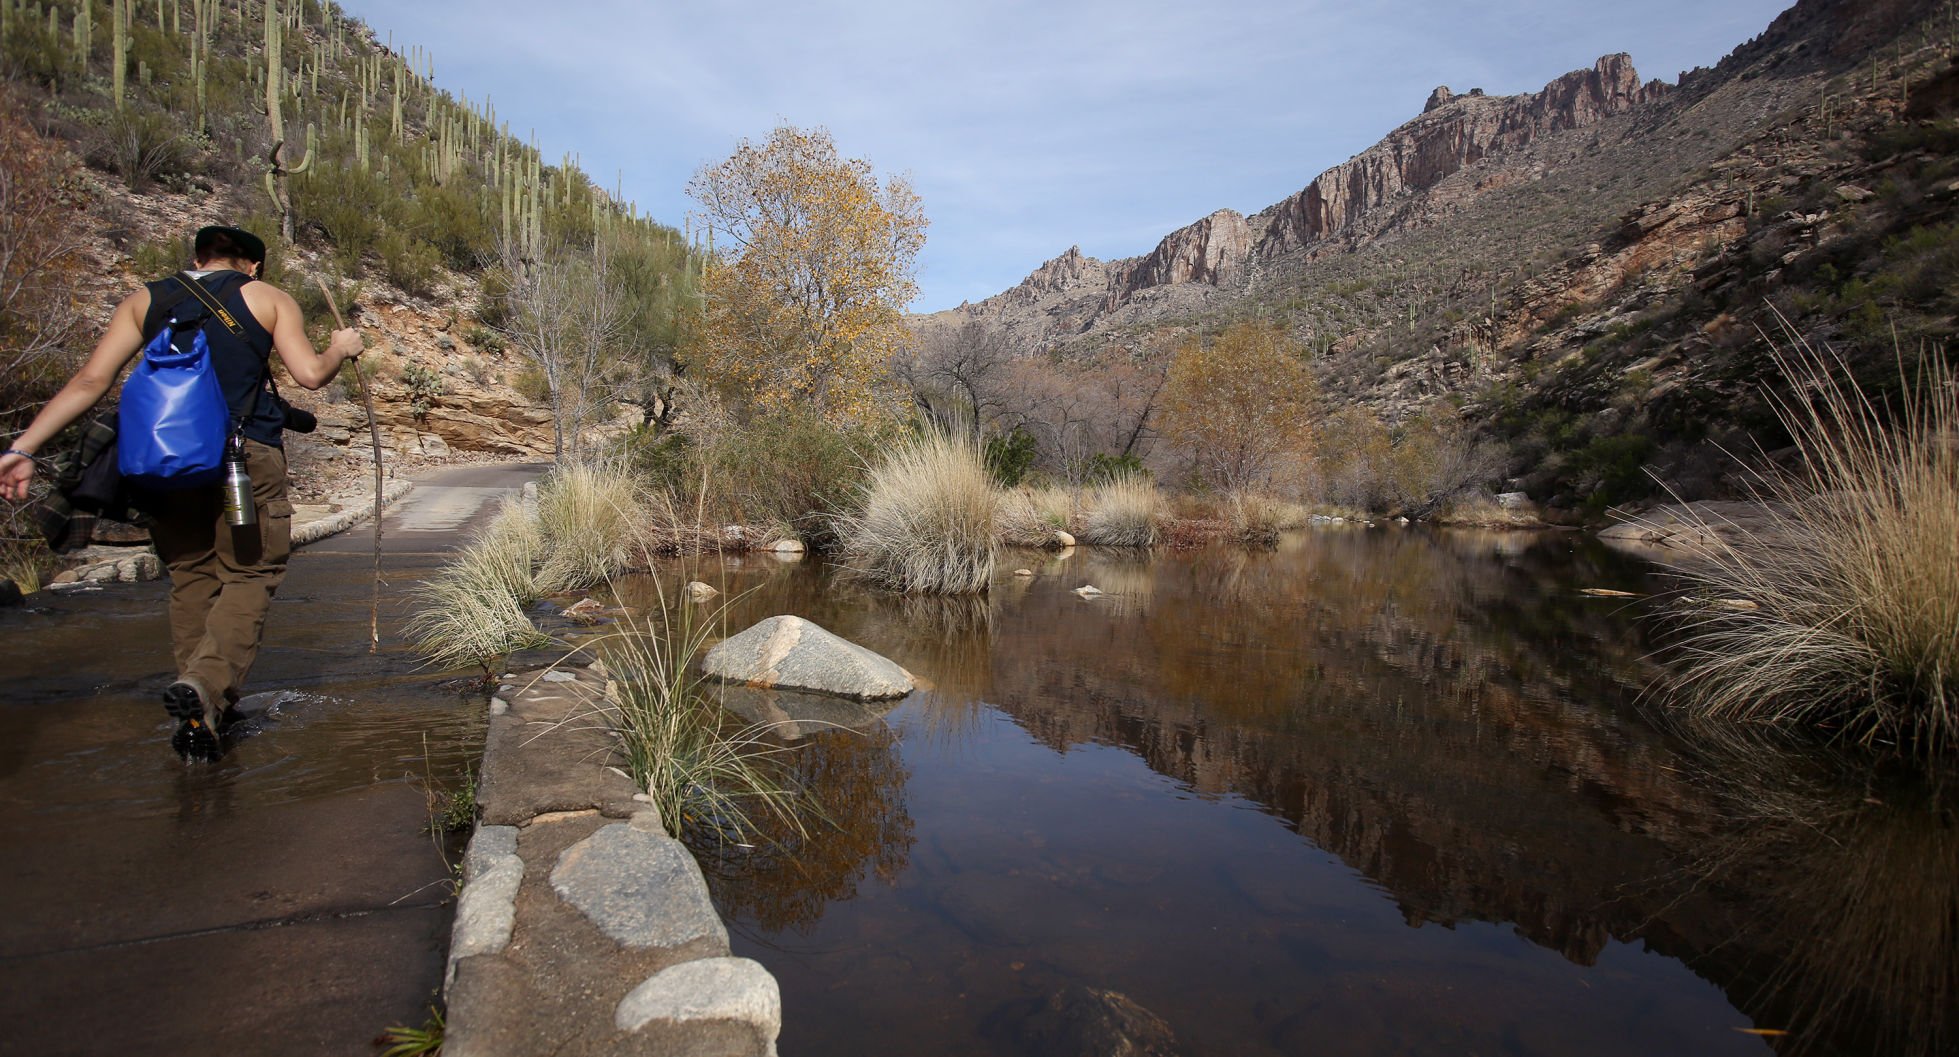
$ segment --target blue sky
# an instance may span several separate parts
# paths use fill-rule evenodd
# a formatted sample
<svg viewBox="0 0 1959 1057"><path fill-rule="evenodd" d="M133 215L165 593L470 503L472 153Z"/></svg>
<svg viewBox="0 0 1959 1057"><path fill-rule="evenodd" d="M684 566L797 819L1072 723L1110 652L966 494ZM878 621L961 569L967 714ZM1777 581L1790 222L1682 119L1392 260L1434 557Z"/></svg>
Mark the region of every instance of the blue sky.
<svg viewBox="0 0 1959 1057"><path fill-rule="evenodd" d="M691 204L683 189L692 173L782 123L829 127L843 152L913 179L932 224L919 268L918 310L935 310L998 293L1073 244L1103 259L1146 253L1162 235L1223 206L1250 213L1289 195L1417 113L1435 85L1505 94L1532 90L1609 52L1628 51L1643 77L1672 80L1759 33L1791 0L1426 0L1161 3L1150 0L1061 0L953 5L926 1L748 0L732 3L608 0L341 0L400 50L418 43L433 52L437 84L481 102L488 95L519 137L536 130L547 159L572 150L598 182L610 188L623 172L624 193L654 217L679 226Z"/></svg>

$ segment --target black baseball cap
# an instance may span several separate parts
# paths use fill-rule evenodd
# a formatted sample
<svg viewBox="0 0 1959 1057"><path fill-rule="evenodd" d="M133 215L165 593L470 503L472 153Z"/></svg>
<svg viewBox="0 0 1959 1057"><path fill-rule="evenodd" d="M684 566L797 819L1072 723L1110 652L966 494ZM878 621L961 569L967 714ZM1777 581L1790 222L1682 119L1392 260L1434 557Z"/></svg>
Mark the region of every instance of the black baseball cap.
<svg viewBox="0 0 1959 1057"><path fill-rule="evenodd" d="M266 257L266 245L262 239L243 229L220 225L205 226L197 232L194 244L194 256L198 261L209 259L213 250L236 249L238 257L249 262L263 265ZM226 252L221 254L228 257L233 255Z"/></svg>

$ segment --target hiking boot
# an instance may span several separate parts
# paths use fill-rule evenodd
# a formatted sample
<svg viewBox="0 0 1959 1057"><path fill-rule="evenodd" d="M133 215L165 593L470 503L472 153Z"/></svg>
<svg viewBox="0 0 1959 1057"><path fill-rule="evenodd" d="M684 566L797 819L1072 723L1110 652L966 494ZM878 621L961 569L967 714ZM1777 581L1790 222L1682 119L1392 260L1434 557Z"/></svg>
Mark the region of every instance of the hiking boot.
<svg viewBox="0 0 1959 1057"><path fill-rule="evenodd" d="M163 702L167 712L180 722L172 737L172 747L185 760L215 761L221 754L218 736L220 711L201 690L197 684L188 680L178 680L163 691Z"/></svg>

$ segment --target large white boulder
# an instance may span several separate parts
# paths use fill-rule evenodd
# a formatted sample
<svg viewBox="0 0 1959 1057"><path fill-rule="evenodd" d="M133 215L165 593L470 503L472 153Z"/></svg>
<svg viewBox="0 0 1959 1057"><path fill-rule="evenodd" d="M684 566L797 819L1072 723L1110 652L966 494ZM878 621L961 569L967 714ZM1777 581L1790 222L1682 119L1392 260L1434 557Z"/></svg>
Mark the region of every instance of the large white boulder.
<svg viewBox="0 0 1959 1057"><path fill-rule="evenodd" d="M712 647L703 658L703 672L712 678L750 686L826 694L862 700L877 700L900 697L911 692L916 683L909 672L888 659L833 634L810 621L791 615L772 616Z"/></svg>

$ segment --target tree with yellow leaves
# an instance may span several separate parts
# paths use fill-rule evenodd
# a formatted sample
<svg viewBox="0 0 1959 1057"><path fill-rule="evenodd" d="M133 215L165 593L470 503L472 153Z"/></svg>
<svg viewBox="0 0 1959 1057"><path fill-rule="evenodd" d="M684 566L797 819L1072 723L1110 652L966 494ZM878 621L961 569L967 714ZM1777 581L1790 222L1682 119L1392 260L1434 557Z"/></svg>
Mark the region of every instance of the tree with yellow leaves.
<svg viewBox="0 0 1959 1057"><path fill-rule="evenodd" d="M1165 385L1163 434L1191 460L1200 476L1227 493L1266 486L1287 455L1304 455L1310 443L1309 414L1317 398L1317 385L1305 361L1304 348L1276 325L1240 322L1207 343L1193 335L1178 347Z"/></svg>
<svg viewBox="0 0 1959 1057"><path fill-rule="evenodd" d="M866 424L884 416L878 384L905 336L903 309L916 292L912 271L928 225L918 197L904 178L889 177L880 185L867 160L842 158L827 130L778 127L762 145L744 140L727 160L699 171L687 187L715 244L705 281L706 328L698 355L711 380L766 412L807 405L837 425Z"/></svg>

